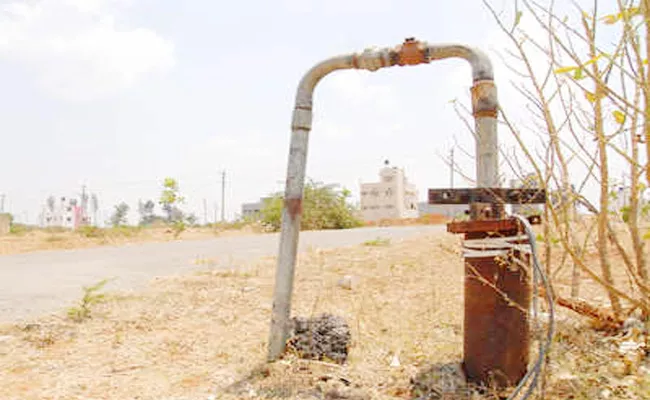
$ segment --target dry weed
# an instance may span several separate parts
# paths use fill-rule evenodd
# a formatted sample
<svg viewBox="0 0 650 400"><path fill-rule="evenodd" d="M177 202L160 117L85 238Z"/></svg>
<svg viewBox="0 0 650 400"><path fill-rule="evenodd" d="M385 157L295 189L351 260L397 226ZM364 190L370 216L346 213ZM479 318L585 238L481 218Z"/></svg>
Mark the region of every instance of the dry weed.
<svg viewBox="0 0 650 400"><path fill-rule="evenodd" d="M136 296L110 296L95 308L96 317L78 325L56 319L37 322L38 329L30 331L12 325L0 329L0 398L5 399L270 399L382 399L449 398L479 398L462 385L457 368L462 356L462 314L463 268L458 246L460 239L449 235L430 235L394 242L389 246L360 246L335 250L313 250L300 255L295 283L294 315L311 316L326 312L345 317L353 334L348 364L342 366L290 358L268 365L265 361L276 262L270 257L235 270L209 270L189 276L158 279ZM650 383L628 370L609 370L616 346L605 336L587 330L569 314L563 313L548 379L547 398L597 398L610 389L611 398L642 398ZM358 283L350 289L338 285L342 276L353 276Z"/></svg>

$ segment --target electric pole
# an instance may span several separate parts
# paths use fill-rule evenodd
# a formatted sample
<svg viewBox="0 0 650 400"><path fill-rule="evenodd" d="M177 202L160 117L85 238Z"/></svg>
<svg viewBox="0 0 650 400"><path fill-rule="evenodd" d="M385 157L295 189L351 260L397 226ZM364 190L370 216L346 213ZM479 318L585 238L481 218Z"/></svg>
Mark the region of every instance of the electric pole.
<svg viewBox="0 0 650 400"><path fill-rule="evenodd" d="M204 224L206 225L208 224L207 207L207 201L204 197L203 202L204 220Z"/></svg>
<svg viewBox="0 0 650 400"><path fill-rule="evenodd" d="M5 199L6 195L5 194L1 194L0 197L0 213L4 213L5 207Z"/></svg>
<svg viewBox="0 0 650 400"><path fill-rule="evenodd" d="M86 189L86 185L82 185L81 204L81 217L82 221L80 221L82 225L86 225L87 213L87 204Z"/></svg>
<svg viewBox="0 0 650 400"><path fill-rule="evenodd" d="M226 176L226 172L224 169L222 172L222 177L221 181L222 185L221 192L221 221L224 222L225 220L225 192Z"/></svg>
<svg viewBox="0 0 650 400"><path fill-rule="evenodd" d="M453 188L454 186L454 169L455 165L454 160L454 148L452 147L450 151L450 188Z"/></svg>

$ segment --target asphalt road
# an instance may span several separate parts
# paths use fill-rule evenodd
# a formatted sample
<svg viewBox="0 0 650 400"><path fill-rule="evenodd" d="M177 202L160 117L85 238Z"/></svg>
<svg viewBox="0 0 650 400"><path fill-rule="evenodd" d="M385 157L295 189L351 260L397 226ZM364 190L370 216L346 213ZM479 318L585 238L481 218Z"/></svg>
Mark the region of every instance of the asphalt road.
<svg viewBox="0 0 650 400"><path fill-rule="evenodd" d="M279 234L269 234L186 241L138 244L116 247L101 247L97 248L0 256L0 323L17 322L52 312L57 312L80 298L82 286L93 284L105 278L114 278L106 288L121 290L136 289L157 276L181 274L207 268L196 264L197 259L217 260L217 267L233 267L260 257L277 255ZM444 231L444 226L426 226L370 228L336 231L322 231L302 232L300 239L300 251L305 251L311 247L324 249L355 245L377 237L397 239L420 234Z"/></svg>

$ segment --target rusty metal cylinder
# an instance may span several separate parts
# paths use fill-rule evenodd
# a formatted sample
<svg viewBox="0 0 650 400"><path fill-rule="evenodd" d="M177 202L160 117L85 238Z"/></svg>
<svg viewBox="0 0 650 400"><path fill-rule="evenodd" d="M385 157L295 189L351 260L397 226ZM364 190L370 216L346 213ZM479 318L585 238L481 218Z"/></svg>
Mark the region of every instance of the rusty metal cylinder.
<svg viewBox="0 0 650 400"><path fill-rule="evenodd" d="M492 221L471 221L464 224L465 239L463 244L465 265L464 370L469 381L476 384L499 388L504 388L516 385L526 375L529 359L529 341L530 329L528 313L531 299L530 268L530 247L515 222L501 220L498 227L487 227Z"/></svg>

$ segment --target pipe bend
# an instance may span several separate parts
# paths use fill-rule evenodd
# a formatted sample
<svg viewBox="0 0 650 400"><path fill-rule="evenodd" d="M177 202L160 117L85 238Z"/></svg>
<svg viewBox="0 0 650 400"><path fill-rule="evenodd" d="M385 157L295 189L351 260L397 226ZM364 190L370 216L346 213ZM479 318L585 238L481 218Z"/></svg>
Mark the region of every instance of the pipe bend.
<svg viewBox="0 0 650 400"><path fill-rule="evenodd" d="M427 45L428 55L429 60L436 60L448 58L462 58L469 62L472 69L472 77L474 82L482 80L494 80L494 75L492 63L486 53L481 50L468 46L456 44L438 44L436 45Z"/></svg>
<svg viewBox="0 0 650 400"><path fill-rule="evenodd" d="M297 99L297 106L305 108L311 108L312 95L315 88L322 78L334 71L345 69L362 69L370 71L375 71L382 68L391 66L395 64L394 57L395 53L392 49L386 48L369 48L361 52L353 53L337 56L327 59L313 66L303 77L298 86Z"/></svg>
<svg viewBox="0 0 650 400"><path fill-rule="evenodd" d="M337 56L327 59L315 65L303 76L298 87L296 98L296 108L311 110L314 89L321 79L333 71L345 69L362 69L373 71L383 68L397 65L401 52L401 47L394 49L385 48L377 49L370 48L358 53L354 53ZM462 58L469 62L472 70L472 77L474 82L485 80L494 80L494 76L492 64L487 54L476 48L458 44L440 44L432 45L422 42L426 63L435 60L450 58Z"/></svg>
<svg viewBox="0 0 650 400"><path fill-rule="evenodd" d="M315 65L304 75L299 84L296 97L296 107L300 107L311 108L313 91L320 80L330 73L337 70L354 68L354 56L350 54L333 57L325 60Z"/></svg>

